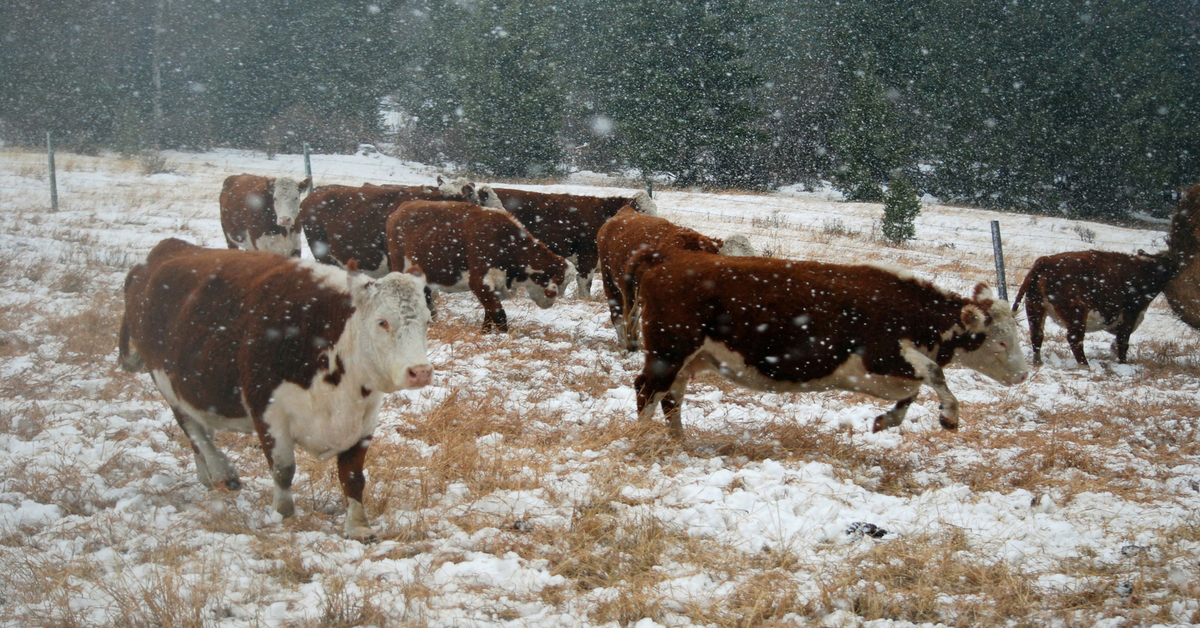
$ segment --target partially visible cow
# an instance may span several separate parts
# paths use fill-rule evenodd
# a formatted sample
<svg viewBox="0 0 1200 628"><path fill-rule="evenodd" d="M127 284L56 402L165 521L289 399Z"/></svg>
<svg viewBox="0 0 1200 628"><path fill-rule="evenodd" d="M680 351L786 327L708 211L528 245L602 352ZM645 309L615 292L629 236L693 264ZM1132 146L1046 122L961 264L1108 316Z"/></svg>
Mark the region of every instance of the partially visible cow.
<svg viewBox="0 0 1200 628"><path fill-rule="evenodd" d="M1067 341L1078 364L1088 366L1083 347L1084 334L1095 331L1108 331L1116 336L1114 350L1120 363L1126 362L1130 336L1140 324L1150 303L1178 273L1180 268L1178 257L1169 251L1151 255L1139 250L1137 255L1091 250L1038 257L1028 272L1013 302L1014 313L1024 297L1035 364L1042 364L1041 351L1044 323L1047 313L1067 331Z"/></svg>
<svg viewBox="0 0 1200 628"><path fill-rule="evenodd" d="M1178 204L1172 215L1169 234L1167 239L1168 249L1178 257L1180 266L1180 273L1164 287L1163 293L1168 303L1181 321L1195 329L1200 329L1200 263L1197 263L1197 255L1200 251L1200 182L1182 193Z"/></svg>
<svg viewBox="0 0 1200 628"><path fill-rule="evenodd" d="M541 309L552 306L561 289L574 271L569 263L531 235L512 215L504 211L461 202L411 201L402 204L388 219L386 229L391 268L419 266L427 276L426 298L430 311L435 311L432 291L455 292L471 290L485 309L483 331L508 331L506 314L501 303L515 286L524 286L530 297Z"/></svg>
<svg viewBox="0 0 1200 628"><path fill-rule="evenodd" d="M267 253L204 249L174 238L161 241L127 276L119 348L121 364L130 372L146 368L193 447L199 480L207 486L241 487L237 472L213 441L214 431L256 432L275 481L273 508L286 518L295 513L291 487L295 469L294 450L296 444L321 461L336 457L340 483L347 502L346 536L370 540L372 532L363 508L363 464L385 393L424 386L432 381L425 337L430 316L422 297L426 282L418 275L394 273L372 282L359 273Z"/></svg>
<svg viewBox="0 0 1200 628"><path fill-rule="evenodd" d="M301 205L300 222L315 258L323 263L345 265L354 259L362 270L375 277L388 271L385 229L388 216L402 203L413 200L447 200L479 203L480 199L475 184L462 180L448 184L439 177L439 186L407 186L366 184L360 187L344 186L323 186L316 189ZM498 203L488 187L481 187L494 205Z"/></svg>
<svg viewBox="0 0 1200 628"><path fill-rule="evenodd" d="M602 225L623 207L628 205L643 213L657 216L657 206L646 191L640 191L632 197L598 197L553 193L546 193L505 188L494 188L504 208L518 218L536 238L544 243L557 254L573 262L578 272L577 279L578 294L582 298L590 298L591 282L598 263L597 234Z"/></svg>
<svg viewBox="0 0 1200 628"><path fill-rule="evenodd" d="M681 436L680 408L689 378L701 371L714 370L733 381L753 389L781 392L848 390L897 401L894 408L874 420L873 431L899 425L923 383L934 389L941 403L940 424L947 429L958 429L959 406L943 375L943 367L954 361L1008 385L1022 382L1029 373L1020 349L1016 322L1006 302L995 300L985 284L979 284L970 299L941 290L902 271L866 265L841 265L767 258L719 256L700 252L676 251L642 274L640 290L644 367L635 382L639 420L649 421L660 401L672 434Z"/></svg>
<svg viewBox="0 0 1200 628"><path fill-rule="evenodd" d="M723 242L682 226L678 226L663 218L640 213L630 206L625 206L600 228L596 237L602 283L618 343L628 351L637 351L637 291L640 278L646 267L658 257L679 250L702 251L715 254L722 250Z"/></svg>
<svg viewBox="0 0 1200 628"><path fill-rule="evenodd" d="M311 188L311 177L299 182L287 177L271 178L249 174L227 176L224 182L220 196L220 220L229 249L262 250L299 257L300 253L299 231L296 222L300 207L301 195Z"/></svg>

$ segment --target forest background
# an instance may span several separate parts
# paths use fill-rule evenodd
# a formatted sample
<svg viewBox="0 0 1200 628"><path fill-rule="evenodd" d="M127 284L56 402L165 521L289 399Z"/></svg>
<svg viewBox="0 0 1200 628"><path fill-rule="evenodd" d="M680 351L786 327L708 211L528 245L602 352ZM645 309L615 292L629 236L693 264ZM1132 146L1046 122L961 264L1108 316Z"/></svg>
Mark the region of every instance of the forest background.
<svg viewBox="0 0 1200 628"><path fill-rule="evenodd" d="M362 142L388 143L400 157L431 164L451 164L482 177L550 178L566 169L631 171L683 186L753 189L830 181L851 200L881 200L882 186L899 176L948 203L1118 221L1133 213L1167 216L1182 187L1200 180L1200 7L1194 0L1016 0L982 3L972 0L710 0L397 0L294 2L283 0L116 0L80 3L73 0L12 1L0 4L0 142L40 145L50 130L60 145L78 151L232 147L296 154L306 142L317 152L351 152Z"/></svg>

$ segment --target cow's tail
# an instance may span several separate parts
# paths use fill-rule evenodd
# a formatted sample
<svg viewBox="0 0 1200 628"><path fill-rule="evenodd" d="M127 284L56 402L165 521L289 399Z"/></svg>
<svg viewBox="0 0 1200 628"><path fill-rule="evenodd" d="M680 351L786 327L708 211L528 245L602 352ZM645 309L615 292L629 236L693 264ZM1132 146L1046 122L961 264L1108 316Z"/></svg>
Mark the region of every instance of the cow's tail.
<svg viewBox="0 0 1200 628"><path fill-rule="evenodd" d="M144 366L144 360L131 343L129 326L130 322L129 299L126 298L126 310L122 318L119 339L119 362L123 369L129 372L140 372ZM139 264L130 271L125 280L124 291L127 293L137 274L145 271L146 266Z"/></svg>
<svg viewBox="0 0 1200 628"><path fill-rule="evenodd" d="M638 281L645 272L665 261L665 257L656 247L648 246L639 249L631 256L624 266L623 271L618 279L621 288L622 306L622 320L627 333L632 333L632 325L635 320L638 306Z"/></svg>
<svg viewBox="0 0 1200 628"><path fill-rule="evenodd" d="M1017 312L1020 303L1022 299L1031 288L1036 285L1041 272L1041 267L1040 260L1037 260L1026 275L1012 303L1012 312ZM1030 299L1036 298L1030 294Z"/></svg>

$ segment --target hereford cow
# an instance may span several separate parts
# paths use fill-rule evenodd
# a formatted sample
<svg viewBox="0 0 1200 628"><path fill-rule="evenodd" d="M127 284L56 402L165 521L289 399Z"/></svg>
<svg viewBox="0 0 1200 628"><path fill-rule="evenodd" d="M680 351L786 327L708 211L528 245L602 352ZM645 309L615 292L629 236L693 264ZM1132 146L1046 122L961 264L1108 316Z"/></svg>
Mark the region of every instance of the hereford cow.
<svg viewBox="0 0 1200 628"><path fill-rule="evenodd" d="M507 317L501 302L515 286L524 286L538 307L549 308L573 271L570 264L532 236L512 215L504 211L461 202L411 201L403 204L388 218L386 230L391 267L407 269L415 264L425 271L427 278L426 298L430 311L434 312L433 291L456 292L471 290L485 308L483 331L507 332Z"/></svg>
<svg viewBox="0 0 1200 628"><path fill-rule="evenodd" d="M439 176L439 187L424 186L373 185L368 183L361 187L343 186L323 186L314 190L301 205L300 222L315 258L323 263L345 265L353 258L367 274L378 276L387 272L387 244L384 232L388 216L402 203L413 200L451 200L478 203L480 199L474 184L461 180L447 184ZM489 188L484 185L485 194L494 204L498 204Z"/></svg>
<svg viewBox="0 0 1200 628"><path fill-rule="evenodd" d="M1008 385L1022 382L1029 374L1019 346L1016 322L1006 302L994 300L986 284L979 284L972 299L945 292L904 272L866 265L856 266L764 258L719 256L701 252L675 251L642 274L640 290L644 367L635 382L639 419L649 421L660 401L673 435L681 435L680 408L689 378L704 370L714 370L737 383L755 389L779 392L846 390L897 401L894 408L874 420L873 431L899 425L923 383L935 389L941 405L940 424L947 429L958 428L958 402L947 386L942 369L953 360Z"/></svg>
<svg viewBox="0 0 1200 628"><path fill-rule="evenodd" d="M300 241L296 221L300 206L300 196L311 187L311 177L299 182L287 177L271 178L248 174L228 176L224 182L220 197L220 217L227 244L229 249L261 250L300 257Z"/></svg>
<svg viewBox="0 0 1200 628"><path fill-rule="evenodd" d="M273 508L286 518L294 513L291 485L295 469L294 450L296 444L320 460L336 457L339 478L347 503L346 536L370 540L372 532L363 508L363 464L384 394L430 384L432 371L427 357L426 336L429 314L422 298L425 284L420 275L394 273L372 282L359 273L267 253L204 249L177 239L166 239L151 251L146 262L131 269L125 283L125 311L120 334L120 361L127 370L147 369L193 447L199 480L207 486L241 487L237 472L212 439L216 430L257 432L275 483Z"/></svg>
<svg viewBox="0 0 1200 628"><path fill-rule="evenodd" d="M639 280L647 265L647 257L667 255L676 250L687 250L720 253L724 244L721 240L708 237L688 228L676 225L663 218L640 213L626 205L600 228L597 235L597 245L602 283L618 343L628 351L637 351L637 289Z"/></svg>
<svg viewBox="0 0 1200 628"><path fill-rule="evenodd" d="M555 253L573 262L578 272L577 279L578 292L581 298L590 298L591 281L598 262L597 237L600 227L624 206L628 205L651 216L657 214L656 204L645 191L640 191L632 197L597 197L563 194L555 194L503 188L494 188L504 208L518 218L538 240L542 241Z"/></svg>
<svg viewBox="0 0 1200 628"><path fill-rule="evenodd" d="M1067 341L1078 365L1088 365L1083 348L1083 337L1088 332L1104 330L1116 335L1114 351L1120 364L1126 362L1130 336L1143 320L1146 309L1164 287L1179 271L1178 257L1169 251L1152 255L1139 251L1137 255L1090 250L1039 257L1028 272L1013 302L1013 312L1017 310L1022 299L1027 295L1025 309L1029 325L1034 364L1040 364L1044 322L1047 313L1067 331Z"/></svg>

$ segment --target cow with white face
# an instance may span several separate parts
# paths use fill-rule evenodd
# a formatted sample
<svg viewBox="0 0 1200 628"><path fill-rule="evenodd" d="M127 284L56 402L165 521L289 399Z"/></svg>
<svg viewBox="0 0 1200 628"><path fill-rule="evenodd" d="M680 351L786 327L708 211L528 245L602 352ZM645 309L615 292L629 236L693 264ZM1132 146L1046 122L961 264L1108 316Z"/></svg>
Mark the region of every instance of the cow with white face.
<svg viewBox="0 0 1200 628"><path fill-rule="evenodd" d="M873 431L900 425L923 383L936 391L941 405L940 425L951 430L958 428L958 401L947 386L942 368L954 361L1007 385L1022 382L1029 374L1020 346L1016 322L1006 302L995 299L985 284L979 284L972 299L943 291L902 271L867 265L856 266L752 257L735 257L682 250L672 252L642 274L638 291L645 366L635 381L639 418L649 420L660 402L673 434L681 435L680 407L688 381L696 373L710 369L748 388L780 392L802 392L834 389L860 392L897 402L894 408L874 420Z"/></svg>
<svg viewBox="0 0 1200 628"><path fill-rule="evenodd" d="M483 331L508 331L507 316L501 301L507 299L514 288L523 286L532 300L541 308L551 307L565 284L574 279L574 267L535 238L510 213L469 203L440 201L410 201L400 205L388 219L386 229L390 268L407 268L417 265L427 274L427 298L430 310L434 312L433 291L456 292L471 290L485 309Z"/></svg>
<svg viewBox="0 0 1200 628"><path fill-rule="evenodd" d="M271 178L248 174L227 176L220 195L220 217L227 244L229 249L260 250L298 257L300 253L300 231L296 223L302 195L311 189L311 177L299 182L287 177Z"/></svg>
<svg viewBox="0 0 1200 628"><path fill-rule="evenodd" d="M347 503L346 536L367 540L373 537L363 506L363 464L385 393L429 385L433 373L427 357L426 333L430 315L423 298L425 282L419 274L392 273L373 281L359 273L266 253L204 249L174 238L160 242L127 276L120 342L120 361L127 370L147 369L193 446L199 481L210 487L241 488L237 472L212 440L215 431L257 432L275 481L274 509L286 518L294 513L291 485L295 468L294 449L297 445L320 460L337 459L338 475Z"/></svg>

